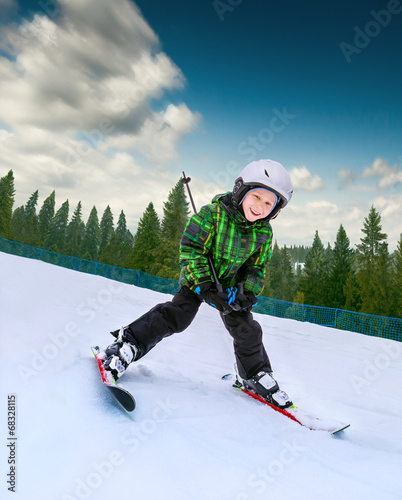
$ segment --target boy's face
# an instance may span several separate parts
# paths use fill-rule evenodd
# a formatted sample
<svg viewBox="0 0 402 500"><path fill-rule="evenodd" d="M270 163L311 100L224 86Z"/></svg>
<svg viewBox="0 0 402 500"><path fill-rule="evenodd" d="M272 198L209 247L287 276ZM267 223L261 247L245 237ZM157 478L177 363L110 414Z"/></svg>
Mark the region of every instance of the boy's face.
<svg viewBox="0 0 402 500"><path fill-rule="evenodd" d="M259 219L266 218L275 205L276 199L275 195L271 192L264 189L257 189L248 193L245 197L242 203L243 212L246 218L249 222L254 222Z"/></svg>

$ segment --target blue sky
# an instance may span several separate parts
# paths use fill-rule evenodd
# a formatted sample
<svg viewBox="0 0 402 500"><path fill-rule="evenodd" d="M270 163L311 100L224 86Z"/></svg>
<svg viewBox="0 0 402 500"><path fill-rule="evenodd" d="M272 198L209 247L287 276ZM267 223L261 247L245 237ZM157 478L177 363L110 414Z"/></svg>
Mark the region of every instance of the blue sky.
<svg viewBox="0 0 402 500"><path fill-rule="evenodd" d="M95 203L100 213L109 203L116 218L123 208L133 231L147 204L152 200L161 216L167 194L183 170L190 175L197 205L205 204L216 193L229 190L241 168L254 159L269 158L279 161L290 171L296 188L293 200L273 223L275 237L280 245L311 244L317 229L324 243L333 243L342 222L353 245L359 242L363 221L373 203L379 209L391 249L395 247L402 229L402 105L400 94L402 5L398 0L349 2L232 0L198 2L149 0L115 0L112 4L106 0L21 2L0 0L3 27L1 44L0 75L3 84L0 112L3 134L0 139L2 173L12 167L16 176L17 204L22 204L37 187L43 200L54 188L60 205L68 197L72 208L81 199L87 214Z"/></svg>

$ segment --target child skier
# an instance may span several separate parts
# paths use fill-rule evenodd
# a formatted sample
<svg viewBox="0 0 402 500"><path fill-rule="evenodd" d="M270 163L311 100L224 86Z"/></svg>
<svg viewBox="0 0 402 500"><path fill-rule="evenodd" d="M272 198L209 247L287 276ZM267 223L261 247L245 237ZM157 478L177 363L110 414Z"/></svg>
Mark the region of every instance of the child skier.
<svg viewBox="0 0 402 500"><path fill-rule="evenodd" d="M271 255L272 229L269 221L278 215L279 211L286 206L292 197L293 187L289 174L280 163L270 160L259 160L248 164L237 178L232 192L215 196L211 204L203 206L199 212L191 217L186 227L181 241L180 252L181 273L179 282L180 288L171 301L159 304L130 324L112 333L117 339L100 354L104 367L112 379L117 380L132 362L140 359L165 337L184 330L191 324L202 302L209 304L219 311L224 325L234 340L237 378L246 387L278 406L284 408L292 404L287 395L281 390L273 377L271 365L262 340L262 329L250 311L257 301L256 296L263 290L265 267ZM215 285L210 263L214 267L220 286Z"/></svg>

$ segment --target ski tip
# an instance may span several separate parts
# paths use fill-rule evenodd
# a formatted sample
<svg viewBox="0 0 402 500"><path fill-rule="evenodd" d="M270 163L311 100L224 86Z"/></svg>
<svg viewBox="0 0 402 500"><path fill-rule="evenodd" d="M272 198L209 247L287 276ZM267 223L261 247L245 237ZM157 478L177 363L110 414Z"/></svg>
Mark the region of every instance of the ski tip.
<svg viewBox="0 0 402 500"><path fill-rule="evenodd" d="M350 424L346 424L337 429L331 432L331 435L335 435L343 431L349 427L350 427Z"/></svg>

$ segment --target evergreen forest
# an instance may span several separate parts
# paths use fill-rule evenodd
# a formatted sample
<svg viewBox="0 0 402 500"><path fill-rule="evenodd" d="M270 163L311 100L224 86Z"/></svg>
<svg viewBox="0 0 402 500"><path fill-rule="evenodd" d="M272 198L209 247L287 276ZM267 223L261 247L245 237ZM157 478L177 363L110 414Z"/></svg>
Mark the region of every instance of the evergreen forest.
<svg viewBox="0 0 402 500"><path fill-rule="evenodd" d="M66 199L56 211L56 194L54 190L38 208L39 192L35 190L24 205L14 209L15 191L13 170L0 179L0 237L66 255L145 272L157 276L178 279L180 271L179 260L179 243L190 214L189 206L181 178L168 194L163 206L163 215L160 219L151 201L140 219L135 236L128 229L124 211L120 212L117 223L109 205L101 215L94 205L87 220L83 221L81 200L75 207L71 207ZM317 230L311 246L279 247L275 241L271 259L267 266L265 287L262 294L276 299L317 306L331 307L370 314L402 318L402 233L395 251L391 254L388 249L387 235L382 232L381 215L373 205L363 222L361 242L353 249L344 227L340 225L333 246L324 247Z"/></svg>

